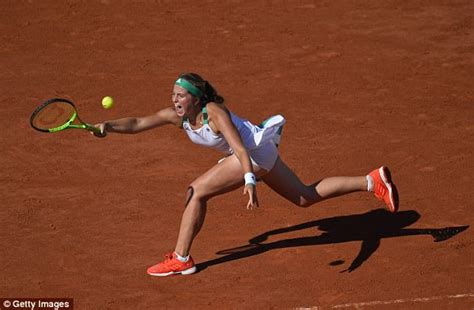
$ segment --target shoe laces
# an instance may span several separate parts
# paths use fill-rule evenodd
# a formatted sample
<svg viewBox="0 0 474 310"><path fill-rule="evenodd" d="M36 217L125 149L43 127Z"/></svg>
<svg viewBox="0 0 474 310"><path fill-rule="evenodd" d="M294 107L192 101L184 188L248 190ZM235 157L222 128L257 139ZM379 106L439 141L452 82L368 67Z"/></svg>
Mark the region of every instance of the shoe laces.
<svg viewBox="0 0 474 310"><path fill-rule="evenodd" d="M174 269L183 265L183 264L187 264L180 261L176 258L174 257L173 253L167 253L169 254L165 254L165 259L162 264L168 268Z"/></svg>
<svg viewBox="0 0 474 310"><path fill-rule="evenodd" d="M169 261L173 260L174 256L173 258L173 253L168 253L166 254L165 255L165 262L169 262Z"/></svg>

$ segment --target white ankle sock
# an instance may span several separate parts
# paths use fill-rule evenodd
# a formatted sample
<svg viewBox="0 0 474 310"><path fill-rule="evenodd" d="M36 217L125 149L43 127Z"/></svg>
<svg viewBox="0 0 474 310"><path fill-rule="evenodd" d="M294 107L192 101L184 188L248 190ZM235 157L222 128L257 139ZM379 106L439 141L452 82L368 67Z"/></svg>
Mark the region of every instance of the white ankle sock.
<svg viewBox="0 0 474 310"><path fill-rule="evenodd" d="M368 185L367 187L367 191L371 192L373 191L374 183L373 178L369 175L366 176L366 177Z"/></svg>
<svg viewBox="0 0 474 310"><path fill-rule="evenodd" d="M183 263L188 261L189 259L189 255L184 257L179 255L179 254L175 252L177 258L180 262L184 262Z"/></svg>

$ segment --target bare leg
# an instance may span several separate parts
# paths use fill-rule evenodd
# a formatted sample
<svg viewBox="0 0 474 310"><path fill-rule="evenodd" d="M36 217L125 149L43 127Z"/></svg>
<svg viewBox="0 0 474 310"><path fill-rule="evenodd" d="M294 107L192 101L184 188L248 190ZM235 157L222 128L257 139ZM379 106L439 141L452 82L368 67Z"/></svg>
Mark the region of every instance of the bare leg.
<svg viewBox="0 0 474 310"><path fill-rule="evenodd" d="M188 195L186 208L183 214L176 246L175 252L182 256L188 256L193 240L199 232L204 222L207 206L207 201L213 197L236 189L244 184L243 177L244 174L240 163L234 154L228 157L222 162L216 165L193 182L188 189ZM254 167L255 175L261 175L267 171Z"/></svg>
<svg viewBox="0 0 474 310"><path fill-rule="evenodd" d="M275 191L279 194L295 204L302 207L307 207L315 203L323 200L357 191L367 191L367 181L365 176L347 177L331 177L323 179L311 185L305 185L287 165L279 158L270 172L262 177L263 181Z"/></svg>
<svg viewBox="0 0 474 310"><path fill-rule="evenodd" d="M315 189L316 191L322 199L330 198L346 194L357 191L367 191L367 181L365 176L356 176L354 177L331 177L325 178L316 184Z"/></svg>

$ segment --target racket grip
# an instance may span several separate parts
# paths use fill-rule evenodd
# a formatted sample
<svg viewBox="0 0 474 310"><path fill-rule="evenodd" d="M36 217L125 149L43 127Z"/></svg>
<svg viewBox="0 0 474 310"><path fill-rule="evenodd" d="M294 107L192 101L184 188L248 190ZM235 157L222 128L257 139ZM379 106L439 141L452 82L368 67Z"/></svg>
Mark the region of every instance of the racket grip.
<svg viewBox="0 0 474 310"><path fill-rule="evenodd" d="M87 129L95 133L101 134L101 132L100 128L99 128L92 126L89 125Z"/></svg>
<svg viewBox="0 0 474 310"><path fill-rule="evenodd" d="M100 129L100 128L87 124L85 124L87 130L88 130L100 136L104 135L103 134Z"/></svg>

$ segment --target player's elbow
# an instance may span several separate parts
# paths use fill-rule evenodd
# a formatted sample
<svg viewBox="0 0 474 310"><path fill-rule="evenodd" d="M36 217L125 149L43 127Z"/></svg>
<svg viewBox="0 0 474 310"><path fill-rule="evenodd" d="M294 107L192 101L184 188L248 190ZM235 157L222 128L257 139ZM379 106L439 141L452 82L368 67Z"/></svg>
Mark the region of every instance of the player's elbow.
<svg viewBox="0 0 474 310"><path fill-rule="evenodd" d="M146 125L144 121L139 118L133 118L131 121L129 134L136 134L146 130Z"/></svg>

